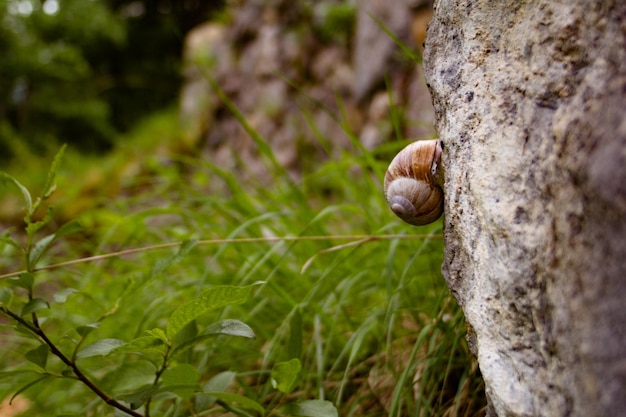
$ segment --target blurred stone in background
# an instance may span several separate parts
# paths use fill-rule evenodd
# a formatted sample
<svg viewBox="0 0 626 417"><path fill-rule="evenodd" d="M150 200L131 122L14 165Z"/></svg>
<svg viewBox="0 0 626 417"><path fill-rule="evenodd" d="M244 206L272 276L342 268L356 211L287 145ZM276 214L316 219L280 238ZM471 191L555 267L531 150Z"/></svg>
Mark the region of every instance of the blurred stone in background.
<svg viewBox="0 0 626 417"><path fill-rule="evenodd" d="M434 115L419 61L428 21L432 13L431 2L369 0L360 2L324 1L308 5L303 2L277 1L247 1L230 5L225 14L231 20L223 23L207 22L191 30L186 38L184 50L184 79L180 99L180 113L186 145L199 146L207 158L224 169L241 171L255 177L263 177L266 173L252 140L220 100L205 77L210 77L238 108L253 128L268 142L280 163L296 178L307 165L344 151L350 143L345 127L369 149L393 139L432 138L435 134L433 126ZM392 112L402 137L397 138L392 121ZM413 53L413 58L399 46L398 41Z"/></svg>

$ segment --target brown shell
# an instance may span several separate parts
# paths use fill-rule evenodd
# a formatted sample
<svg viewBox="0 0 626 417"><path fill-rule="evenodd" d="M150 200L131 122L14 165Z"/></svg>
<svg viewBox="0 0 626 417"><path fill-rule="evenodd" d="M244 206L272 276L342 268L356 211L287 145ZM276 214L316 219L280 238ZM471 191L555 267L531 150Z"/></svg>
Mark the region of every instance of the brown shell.
<svg viewBox="0 0 626 417"><path fill-rule="evenodd" d="M384 181L384 190L387 201L393 212L404 221L413 225L424 225L435 221L441 216L443 209L443 191L439 183L439 171L442 148L440 140L414 141L397 154L391 163L386 173Z"/></svg>

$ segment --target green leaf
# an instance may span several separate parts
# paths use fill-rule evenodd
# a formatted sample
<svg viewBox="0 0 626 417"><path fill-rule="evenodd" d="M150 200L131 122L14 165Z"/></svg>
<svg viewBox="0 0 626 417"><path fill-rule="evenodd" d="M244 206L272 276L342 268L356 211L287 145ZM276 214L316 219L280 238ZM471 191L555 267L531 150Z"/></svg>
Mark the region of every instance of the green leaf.
<svg viewBox="0 0 626 417"><path fill-rule="evenodd" d="M10 305L13 296L13 292L12 290L8 288L4 287L0 288L0 305L2 305L6 306Z"/></svg>
<svg viewBox="0 0 626 417"><path fill-rule="evenodd" d="M20 394L29 388L42 381L48 378L48 375L44 375L39 378L30 382L23 386L14 393L9 402L10 403Z"/></svg>
<svg viewBox="0 0 626 417"><path fill-rule="evenodd" d="M108 370L106 378L112 392L123 393L134 393L142 387L150 386L154 384L156 367L152 361L144 360L128 360L124 361L117 361L118 365L117 369L112 370Z"/></svg>
<svg viewBox="0 0 626 417"><path fill-rule="evenodd" d="M279 409L280 412L290 416L309 417L338 417L338 412L334 405L330 401L316 400L306 400L300 402L287 404Z"/></svg>
<svg viewBox="0 0 626 417"><path fill-rule="evenodd" d="M198 386L200 376L198 371L194 366L187 364L178 364L165 370L161 378L161 382L164 387L163 389L167 391L167 386Z"/></svg>
<svg viewBox="0 0 626 417"><path fill-rule="evenodd" d="M95 322L97 323L93 323L77 327L76 330L81 337L84 338L95 329L99 328L100 324L101 323Z"/></svg>
<svg viewBox="0 0 626 417"><path fill-rule="evenodd" d="M46 368L49 351L49 347L42 344L36 348L25 353L25 357L27 360L45 370Z"/></svg>
<svg viewBox="0 0 626 417"><path fill-rule="evenodd" d="M31 291L34 283L34 273L26 272L19 275L18 277L9 279L8 282L15 286L26 289L27 291Z"/></svg>
<svg viewBox="0 0 626 417"><path fill-rule="evenodd" d="M165 343L159 338L152 336L144 336L135 339L114 349L114 353L122 352L125 353L141 353L152 352L165 353Z"/></svg>
<svg viewBox="0 0 626 417"><path fill-rule="evenodd" d="M62 303L66 302L68 298L71 294L78 293L79 291L73 288L65 288L65 289L58 291L52 295L56 303Z"/></svg>
<svg viewBox="0 0 626 417"><path fill-rule="evenodd" d="M54 158L48 173L47 179L42 192L42 196L44 200L49 198L54 191L56 187L55 182L55 178L58 170L61 163L64 152L66 148L66 144L64 144L57 153Z"/></svg>
<svg viewBox="0 0 626 417"><path fill-rule="evenodd" d="M157 328L150 330L146 331L149 335L160 339L166 344L170 343L169 342L165 333L162 329L158 328Z"/></svg>
<svg viewBox="0 0 626 417"><path fill-rule="evenodd" d="M33 245L28 257L28 261L31 268L34 268L43 255L52 243L63 236L76 232L82 229L81 224L74 220L65 224L54 233L43 238Z"/></svg>
<svg viewBox="0 0 626 417"><path fill-rule="evenodd" d="M299 359L295 358L288 361L276 363L273 368L271 374L271 382L273 387L286 394L290 393L294 389L300 372L302 367Z"/></svg>
<svg viewBox="0 0 626 417"><path fill-rule="evenodd" d="M155 391L157 387L150 385L132 393L117 396L116 400L122 401L128 404L129 408L133 410L137 409L143 405L152 395Z"/></svg>
<svg viewBox="0 0 626 417"><path fill-rule="evenodd" d="M208 326L203 335L218 335L220 334L234 336L250 338L254 339L256 336L252 329L246 324L238 320L231 319L227 319L219 322L214 323Z"/></svg>
<svg viewBox="0 0 626 417"><path fill-rule="evenodd" d="M174 340L172 341L172 345L178 346L182 345L191 341L198 336L198 330L196 320L192 320L192 321L186 324L177 334Z"/></svg>
<svg viewBox="0 0 626 417"><path fill-rule="evenodd" d="M117 348L121 346L126 344L125 342L117 339L102 339L86 347L79 352L76 356L78 358L86 358L96 356L103 356L107 355Z"/></svg>
<svg viewBox="0 0 626 417"><path fill-rule="evenodd" d="M56 239L58 239L67 235L78 232L82 230L82 225L76 220L72 220L60 227L55 233Z"/></svg>
<svg viewBox="0 0 626 417"><path fill-rule="evenodd" d="M210 311L224 306L244 303L248 298L253 288L262 283L256 283L251 285L243 287L229 286L217 286L203 291L198 298L193 299L183 304L176 309L170 317L166 330L167 339L172 340L184 326L200 316Z"/></svg>
<svg viewBox="0 0 626 417"><path fill-rule="evenodd" d="M255 338L256 336L251 328L244 323L238 320L227 319L227 320L214 323L208 326L202 334L191 338L178 343L172 353L172 356L177 356L207 339L221 335L226 335L250 338ZM176 340L180 339L181 332ZM185 326L186 330L189 326Z"/></svg>
<svg viewBox="0 0 626 417"><path fill-rule="evenodd" d="M204 392L215 391L225 391L235 378L237 374L231 371L225 371L216 375L206 382L203 388Z"/></svg>
<svg viewBox="0 0 626 417"><path fill-rule="evenodd" d="M29 214L32 210L33 205L32 202L32 198L27 188L21 184L18 180L11 176L3 172L0 172L0 182L4 184L10 183L15 185L21 191L25 201L26 205L26 210Z"/></svg>
<svg viewBox="0 0 626 417"><path fill-rule="evenodd" d="M252 339L257 338L253 330L246 324L238 320L227 319L209 325L201 335L188 339L181 343L178 343L172 352L172 356L177 356L195 346L212 337L222 335L242 337L246 337ZM180 339L181 332L177 338ZM189 326L185 326L186 330Z"/></svg>
<svg viewBox="0 0 626 417"><path fill-rule="evenodd" d="M33 313L40 310L49 308L49 305L47 301L41 298L33 298L22 308L21 315L22 316Z"/></svg>
<svg viewBox="0 0 626 417"><path fill-rule="evenodd" d="M28 263L31 270L34 269L37 263L41 258L49 246L55 239L55 235L51 234L41 239L33 245L28 255Z"/></svg>
<svg viewBox="0 0 626 417"><path fill-rule="evenodd" d="M236 377L236 373L231 371L225 371L216 375L206 382L203 388L203 392L224 392ZM195 396L195 409L199 412L207 409L214 404L217 398L206 394L200 394Z"/></svg>
<svg viewBox="0 0 626 417"><path fill-rule="evenodd" d="M241 407L246 409L255 411L261 414L261 415L265 415L265 410L263 406L257 402L247 397L237 394L225 392L219 392L213 391L203 393L208 396L213 397L232 404L237 404Z"/></svg>

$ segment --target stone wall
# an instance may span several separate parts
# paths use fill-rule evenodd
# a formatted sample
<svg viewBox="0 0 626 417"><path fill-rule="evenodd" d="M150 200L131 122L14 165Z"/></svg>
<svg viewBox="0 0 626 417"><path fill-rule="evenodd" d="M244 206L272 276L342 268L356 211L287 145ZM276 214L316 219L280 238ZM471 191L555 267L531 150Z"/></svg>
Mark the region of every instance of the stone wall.
<svg viewBox="0 0 626 417"><path fill-rule="evenodd" d="M393 105L403 109L400 120L403 137L421 138L434 136L434 114L420 66L403 55L393 39L385 33L372 17L376 18L395 36L412 49L420 51L431 10L429 2L397 0L391 8L384 0L370 0L354 3L342 1L298 2L283 0L269 2L250 0L231 7L226 13L230 20L226 23L208 23L193 30L186 40L186 81L181 94L181 118L186 128L188 142L199 146L206 158L225 169L237 171L259 178L268 177L253 141L219 99L206 80L207 73L240 110L250 125L268 142L280 163L296 178L310 165L350 147L344 126L370 149L393 138L394 130L391 122L389 97L393 96ZM202 62L206 72L200 70L197 62Z"/></svg>

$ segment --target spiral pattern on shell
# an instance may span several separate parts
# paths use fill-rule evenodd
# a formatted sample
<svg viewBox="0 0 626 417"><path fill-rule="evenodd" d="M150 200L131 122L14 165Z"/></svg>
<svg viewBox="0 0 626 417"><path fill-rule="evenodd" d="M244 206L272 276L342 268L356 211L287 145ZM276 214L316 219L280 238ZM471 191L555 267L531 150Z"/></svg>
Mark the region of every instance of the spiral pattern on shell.
<svg viewBox="0 0 626 417"><path fill-rule="evenodd" d="M440 185L439 171L442 149L440 140L414 141L398 153L391 163L386 173L384 181L384 190L387 201L392 211L399 217L406 222L413 225L423 225L433 222L439 218L443 211L443 191Z"/></svg>

